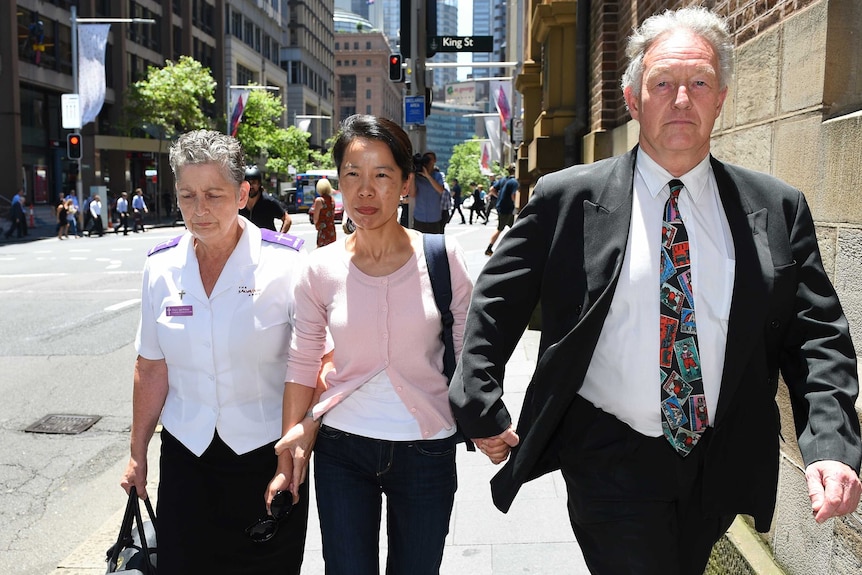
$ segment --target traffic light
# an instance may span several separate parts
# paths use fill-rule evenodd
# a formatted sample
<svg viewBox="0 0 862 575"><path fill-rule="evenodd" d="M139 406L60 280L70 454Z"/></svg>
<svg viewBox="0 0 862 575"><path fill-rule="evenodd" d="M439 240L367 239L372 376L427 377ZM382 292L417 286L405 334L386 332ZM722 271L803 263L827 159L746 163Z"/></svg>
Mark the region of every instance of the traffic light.
<svg viewBox="0 0 862 575"><path fill-rule="evenodd" d="M81 135L78 133L71 133L67 135L67 157L71 160L80 160L82 157L82 150Z"/></svg>
<svg viewBox="0 0 862 575"><path fill-rule="evenodd" d="M404 79L404 75L402 65L402 55L399 53L392 53L389 57L389 79L393 82L402 82Z"/></svg>

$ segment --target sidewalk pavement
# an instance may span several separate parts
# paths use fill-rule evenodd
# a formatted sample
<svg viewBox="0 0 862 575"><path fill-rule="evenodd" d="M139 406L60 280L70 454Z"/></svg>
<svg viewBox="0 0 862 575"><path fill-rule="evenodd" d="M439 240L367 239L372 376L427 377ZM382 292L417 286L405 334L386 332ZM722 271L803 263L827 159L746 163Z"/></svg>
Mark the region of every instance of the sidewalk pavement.
<svg viewBox="0 0 862 575"><path fill-rule="evenodd" d="M56 237L57 232L56 225L56 216L55 206L41 204L33 206L33 214L31 219L29 207L25 209L25 216L28 222L28 234L21 238L17 238L15 232L8 239L4 234L9 230L10 222L6 219L0 221L0 244L16 242L23 242ZM145 218L146 229L176 225L173 221L164 216L156 223L154 214L148 214ZM106 224L104 230L105 234L114 233L114 229ZM70 234L69 239L73 239Z"/></svg>
<svg viewBox="0 0 862 575"><path fill-rule="evenodd" d="M510 575L564 573L576 575L589 574L574 538L567 516L565 485L558 471L525 485L508 514L503 514L492 505L489 481L498 469L480 452L469 453L460 445L457 458L458 472L458 487L440 575ZM48 575L92 575L105 573L105 550L115 542L124 511L124 504L118 505L118 511ZM537 357L539 332L528 331L522 338L506 368L506 402L516 418ZM303 575L322 575L324 571L319 525L312 494ZM158 480L158 434L151 443L149 489L151 494L155 493ZM381 566L385 560L385 524L381 529Z"/></svg>

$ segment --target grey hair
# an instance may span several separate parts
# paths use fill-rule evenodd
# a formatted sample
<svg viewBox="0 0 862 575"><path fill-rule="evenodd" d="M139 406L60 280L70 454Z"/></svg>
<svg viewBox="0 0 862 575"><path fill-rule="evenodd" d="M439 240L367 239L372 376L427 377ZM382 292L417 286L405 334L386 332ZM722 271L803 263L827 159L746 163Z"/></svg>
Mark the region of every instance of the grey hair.
<svg viewBox="0 0 862 575"><path fill-rule="evenodd" d="M631 87L635 97L640 95L642 83L644 55L656 41L666 34L681 29L687 29L708 42L716 52L719 67L717 71L720 91L726 87L733 75L733 52L734 48L726 20L703 6L693 6L674 11L668 11L648 17L629 37L626 52L629 64L621 80L621 86L624 92L627 87Z"/></svg>
<svg viewBox="0 0 862 575"><path fill-rule="evenodd" d="M195 130L181 135L171 146L169 153L169 161L175 177L180 169L188 165L215 164L219 166L226 178L239 186L245 179L243 150L238 140L220 132L209 130Z"/></svg>

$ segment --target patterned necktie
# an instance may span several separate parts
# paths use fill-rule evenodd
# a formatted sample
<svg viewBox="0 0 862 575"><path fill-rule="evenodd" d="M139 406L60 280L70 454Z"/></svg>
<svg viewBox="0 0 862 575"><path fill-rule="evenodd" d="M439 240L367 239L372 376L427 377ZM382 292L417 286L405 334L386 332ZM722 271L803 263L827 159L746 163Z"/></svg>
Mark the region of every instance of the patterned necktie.
<svg viewBox="0 0 862 575"><path fill-rule="evenodd" d="M684 183L675 179L669 182L670 196L665 206L663 219L660 278L660 350L662 426L665 437L682 456L686 456L697 443L708 424L707 406L704 394L696 330L694 298L691 277L688 235L678 209L678 197Z"/></svg>

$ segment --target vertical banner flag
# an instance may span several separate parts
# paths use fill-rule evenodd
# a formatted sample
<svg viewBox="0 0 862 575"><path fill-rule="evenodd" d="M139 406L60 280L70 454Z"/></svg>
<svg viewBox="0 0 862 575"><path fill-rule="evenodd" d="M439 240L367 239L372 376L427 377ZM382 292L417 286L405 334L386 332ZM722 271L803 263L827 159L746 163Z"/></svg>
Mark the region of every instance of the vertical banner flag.
<svg viewBox="0 0 862 575"><path fill-rule="evenodd" d="M502 126L502 131L508 134L509 130L509 122L511 118L510 97L510 90L511 84L507 81L497 81L492 89L492 94L497 111L500 117L500 121Z"/></svg>
<svg viewBox="0 0 862 575"><path fill-rule="evenodd" d="M502 149L500 125L499 119L494 116L484 116L484 121L487 135L490 141L490 160L491 162L495 161L502 162Z"/></svg>
<svg viewBox="0 0 862 575"><path fill-rule="evenodd" d="M95 120L102 108L104 102L106 89L105 64L105 51L110 24L82 24L77 26L78 46L78 90L81 113L81 127Z"/></svg>
<svg viewBox="0 0 862 575"><path fill-rule="evenodd" d="M241 121L246 103L248 98L249 90L241 90L230 88L230 107L231 111L230 124L230 135L235 137L237 133L238 127Z"/></svg>
<svg viewBox="0 0 862 575"><path fill-rule="evenodd" d="M479 163L480 172L484 175L488 175L492 173L490 166L491 145L489 141L486 140L481 143L481 152L480 156Z"/></svg>
<svg viewBox="0 0 862 575"><path fill-rule="evenodd" d="M297 118L295 121L295 126L300 130L304 132L310 132L311 118Z"/></svg>

